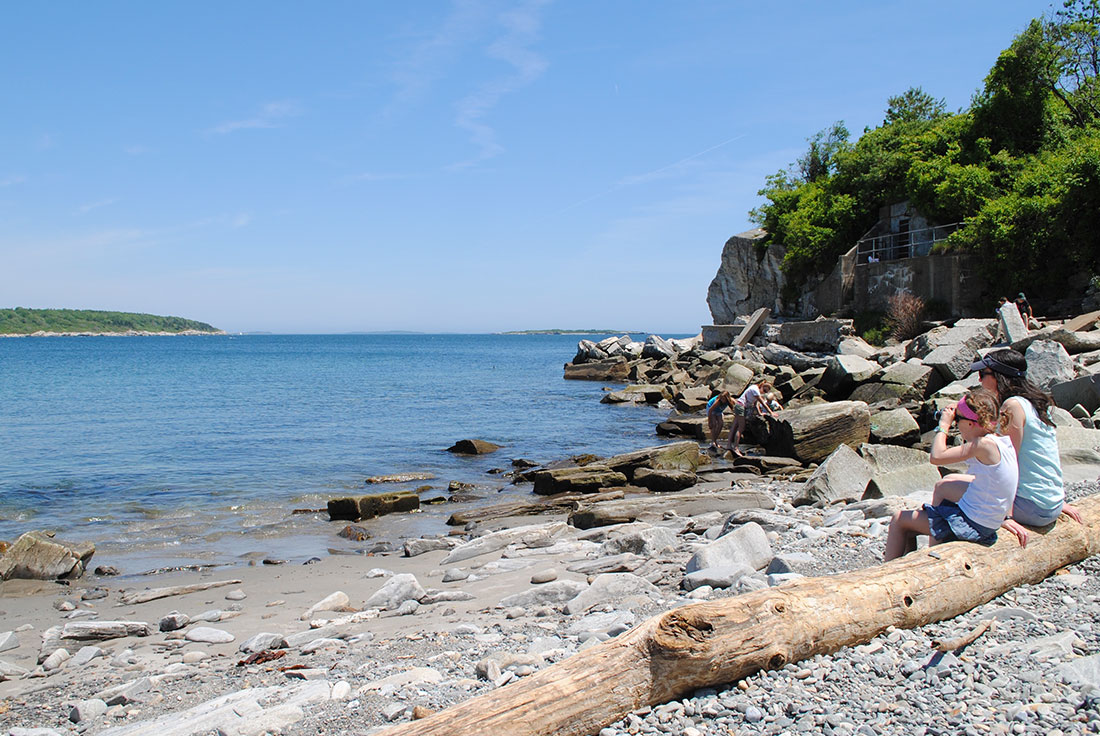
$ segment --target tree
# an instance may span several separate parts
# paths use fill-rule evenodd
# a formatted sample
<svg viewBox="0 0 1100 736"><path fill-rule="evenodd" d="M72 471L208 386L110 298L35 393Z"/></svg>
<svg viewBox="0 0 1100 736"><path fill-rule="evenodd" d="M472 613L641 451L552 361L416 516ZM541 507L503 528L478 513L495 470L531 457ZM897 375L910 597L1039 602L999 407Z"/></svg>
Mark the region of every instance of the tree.
<svg viewBox="0 0 1100 736"><path fill-rule="evenodd" d="M838 121L830 127L820 131L808 140L809 146L808 152L798 159L797 166L802 179L807 182L813 182L834 172L838 155L848 148L849 132L842 121Z"/></svg>
<svg viewBox="0 0 1100 736"><path fill-rule="evenodd" d="M944 98L935 99L918 86L910 88L900 95L889 98L884 125L899 123L925 122L935 120L946 115L946 107Z"/></svg>

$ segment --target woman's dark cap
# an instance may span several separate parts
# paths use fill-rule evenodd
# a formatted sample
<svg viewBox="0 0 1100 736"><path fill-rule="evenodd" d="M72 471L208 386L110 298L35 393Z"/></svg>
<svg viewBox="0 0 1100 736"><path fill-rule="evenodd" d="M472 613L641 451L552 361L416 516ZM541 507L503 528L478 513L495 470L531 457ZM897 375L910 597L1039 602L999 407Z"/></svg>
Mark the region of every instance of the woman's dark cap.
<svg viewBox="0 0 1100 736"><path fill-rule="evenodd" d="M1025 371L1020 370L999 361L989 355L985 355L978 361L972 364L968 373L982 370L983 368L987 368L1003 375L1015 378L1025 378Z"/></svg>

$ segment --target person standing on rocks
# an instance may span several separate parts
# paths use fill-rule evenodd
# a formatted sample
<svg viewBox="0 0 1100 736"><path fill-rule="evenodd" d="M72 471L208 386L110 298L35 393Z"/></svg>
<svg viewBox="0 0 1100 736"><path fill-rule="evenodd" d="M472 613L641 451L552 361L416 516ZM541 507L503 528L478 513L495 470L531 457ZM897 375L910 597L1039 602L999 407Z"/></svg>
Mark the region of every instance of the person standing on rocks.
<svg viewBox="0 0 1100 736"><path fill-rule="evenodd" d="M773 389L772 384L766 380L756 384L750 384L736 401L733 407L734 411L734 420L730 434L729 451L736 456L741 456L739 449L740 438L747 424L747 420L755 416L759 413L774 417L775 413L768 404L766 397Z"/></svg>
<svg viewBox="0 0 1100 736"><path fill-rule="evenodd" d="M999 416L996 394L986 389L977 389L967 393L955 406L943 409L932 445L930 458L933 465L944 465L968 460L968 474L950 474L936 484L932 504L925 504L923 509L900 511L894 514L889 526L883 561L895 559L916 549L917 535L929 535L931 545L958 540L974 542L988 546L996 542L997 532L1012 508L1018 477L1016 454L1010 437L995 434ZM947 435L956 418L963 445L948 448Z"/></svg>
<svg viewBox="0 0 1100 736"><path fill-rule="evenodd" d="M723 391L707 401L707 418L711 439L711 447L716 453L719 449L718 441L724 424L723 414L726 408L733 407L736 403L728 391Z"/></svg>
<svg viewBox="0 0 1100 736"><path fill-rule="evenodd" d="M1056 431L1050 412L1054 404L1053 398L1026 378L1027 363L1024 355L1010 348L990 352L972 365L970 371L977 371L982 386L996 394L1001 404L1001 419L1003 430L1011 439L1019 460L1019 480L1015 501L1010 515L1002 526L1015 535L1022 546L1026 546L1030 534L1024 526L1041 527L1054 523L1063 513L1081 524L1082 519L1077 509L1066 503L1064 484L1058 448Z"/></svg>

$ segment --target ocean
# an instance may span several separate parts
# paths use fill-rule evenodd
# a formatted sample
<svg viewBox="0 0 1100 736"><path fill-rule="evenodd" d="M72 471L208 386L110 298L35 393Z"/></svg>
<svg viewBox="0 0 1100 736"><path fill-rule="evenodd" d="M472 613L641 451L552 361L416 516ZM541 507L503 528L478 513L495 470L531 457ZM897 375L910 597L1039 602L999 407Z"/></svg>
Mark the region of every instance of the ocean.
<svg viewBox="0 0 1100 736"><path fill-rule="evenodd" d="M582 453L606 455L661 443L653 428L664 416L654 408L599 404L603 383L563 380L562 367L576 353L577 335L259 335L0 339L0 540L11 541L29 529L52 529L61 538L93 541L97 549L92 565L116 565L125 575L190 564L242 564L264 557L295 560L364 548L335 535L343 526L317 514L292 514L295 509L322 509L329 498L428 485L421 497L445 495L450 480L477 485L478 505L530 498L530 491L487 471L510 468L514 457L544 463ZM446 503L400 519L382 517L366 526L380 538L447 531L444 521L458 506ZM469 458L444 451L464 438L486 439L504 447L493 454ZM435 479L400 485L366 485L365 477L404 472L431 472Z"/></svg>

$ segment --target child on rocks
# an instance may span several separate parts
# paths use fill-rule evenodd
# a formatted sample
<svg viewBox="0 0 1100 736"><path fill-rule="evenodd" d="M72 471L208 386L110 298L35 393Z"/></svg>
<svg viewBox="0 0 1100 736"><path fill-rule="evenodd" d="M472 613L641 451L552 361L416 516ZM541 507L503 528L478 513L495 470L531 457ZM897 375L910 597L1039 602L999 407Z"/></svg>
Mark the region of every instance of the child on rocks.
<svg viewBox="0 0 1100 736"><path fill-rule="evenodd" d="M774 417L775 413L766 400L766 395L773 390L772 384L765 380L757 384L749 384L734 404L734 420L730 434L729 451L736 456L740 456L739 445L740 439L749 418L754 417L757 413L766 414Z"/></svg>
<svg viewBox="0 0 1100 736"><path fill-rule="evenodd" d="M717 453L719 449L718 440L724 425L723 413L726 408L731 407L736 403L728 391L723 391L708 401L706 411L711 440L711 449Z"/></svg>
<svg viewBox="0 0 1100 736"><path fill-rule="evenodd" d="M922 510L899 511L891 518L883 560L889 561L915 550L917 534L930 535L930 545L957 540L970 541L989 546L996 542L996 532L1012 508L1018 477L1016 452L1009 437L995 434L999 416L996 397L989 390L977 389L967 393L955 406L942 411L933 441L930 460L936 466L968 460L968 474L949 474L935 485L932 504L925 504ZM952 423L957 419L963 444L948 448L947 435Z"/></svg>

